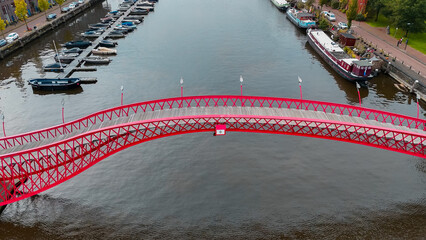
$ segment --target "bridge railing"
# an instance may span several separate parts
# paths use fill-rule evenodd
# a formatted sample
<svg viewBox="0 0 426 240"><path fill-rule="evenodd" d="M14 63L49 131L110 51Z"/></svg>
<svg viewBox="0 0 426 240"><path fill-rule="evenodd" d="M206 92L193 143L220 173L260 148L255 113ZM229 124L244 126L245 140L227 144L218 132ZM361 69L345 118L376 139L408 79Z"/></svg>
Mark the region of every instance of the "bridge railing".
<svg viewBox="0 0 426 240"><path fill-rule="evenodd" d="M21 134L7 137L0 139L0 149L5 149L35 141L40 141L47 138L56 137L60 135L70 133L99 123L142 112L146 112L179 108L225 107L247 107L270 108L280 108L315 111L353 117L358 117L367 120L372 120L383 123L388 123L397 126L403 126L414 129L426 130L426 120L378 110L348 105L309 100L269 97L245 96L213 95L210 96L194 96L163 99L143 102L120 106L100 111L79 119L59 125L43 129Z"/></svg>

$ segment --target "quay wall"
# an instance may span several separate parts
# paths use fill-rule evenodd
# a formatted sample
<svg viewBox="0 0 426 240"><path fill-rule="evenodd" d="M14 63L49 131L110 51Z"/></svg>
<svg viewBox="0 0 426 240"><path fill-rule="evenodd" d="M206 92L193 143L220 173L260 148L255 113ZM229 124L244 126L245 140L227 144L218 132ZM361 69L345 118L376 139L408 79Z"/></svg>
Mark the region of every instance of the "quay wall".
<svg viewBox="0 0 426 240"><path fill-rule="evenodd" d="M73 19L77 16L81 14L91 7L99 2L105 1L103 0L87 0L86 2L78 7L73 9L66 14L64 14L57 18L51 21L47 22L42 26L21 37L17 40L7 45L0 49L0 59L3 59L17 50L23 47L34 40L51 31L55 29L61 25Z"/></svg>
<svg viewBox="0 0 426 240"><path fill-rule="evenodd" d="M426 103L426 86L422 84L426 81L420 74L418 74L411 69L407 67L399 62L392 59L389 60L389 57L384 56L381 54L376 54L377 57L383 61L381 68L382 72L386 73L396 81L403 87L408 91L415 94L419 94L420 100Z"/></svg>

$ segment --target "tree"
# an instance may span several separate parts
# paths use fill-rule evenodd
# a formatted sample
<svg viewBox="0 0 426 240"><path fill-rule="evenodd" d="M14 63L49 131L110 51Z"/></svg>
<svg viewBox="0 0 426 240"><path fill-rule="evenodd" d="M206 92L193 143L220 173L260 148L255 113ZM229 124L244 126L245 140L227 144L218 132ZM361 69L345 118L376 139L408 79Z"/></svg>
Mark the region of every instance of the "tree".
<svg viewBox="0 0 426 240"><path fill-rule="evenodd" d="M328 4L330 0L320 0L319 3L321 7L321 11L323 6L324 5Z"/></svg>
<svg viewBox="0 0 426 240"><path fill-rule="evenodd" d="M2 33L4 39L5 37L4 32L6 25L6 24L3 19L2 20L0 16L0 30Z"/></svg>
<svg viewBox="0 0 426 240"><path fill-rule="evenodd" d="M326 31L324 30L328 30L329 26L329 23L326 19L322 18L319 22L319 23L318 27L323 30Z"/></svg>
<svg viewBox="0 0 426 240"><path fill-rule="evenodd" d="M44 11L45 13L45 17L47 13L46 12L47 8L48 10L50 5L49 2L46 0L38 0L38 5L39 9L43 12Z"/></svg>
<svg viewBox="0 0 426 240"><path fill-rule="evenodd" d="M19 20L24 21L27 28L28 29L29 29L28 25L26 21L27 17L28 19L27 12L27 5L25 1L26 0L14 0L15 6L15 14L18 18Z"/></svg>
<svg viewBox="0 0 426 240"><path fill-rule="evenodd" d="M423 32L426 28L425 18L426 14L426 0L394 0L387 2L386 6L390 11L389 19L393 22L395 26L405 30L407 36L409 31L412 32Z"/></svg>
<svg viewBox="0 0 426 240"><path fill-rule="evenodd" d="M315 1L316 0L309 0L305 3L308 8L311 8L313 4Z"/></svg>
<svg viewBox="0 0 426 240"><path fill-rule="evenodd" d="M339 1L340 3L339 9L343 10L346 9L348 2L348 0L341 0Z"/></svg>
<svg viewBox="0 0 426 240"><path fill-rule="evenodd" d="M377 21L378 19L379 14L382 8L385 7L386 0L369 0L367 3L367 8L369 12L375 13L375 20L373 21Z"/></svg>
<svg viewBox="0 0 426 240"><path fill-rule="evenodd" d="M60 8L62 8L62 4L66 1L64 0L55 0L56 3L59 4Z"/></svg>
<svg viewBox="0 0 426 240"><path fill-rule="evenodd" d="M354 20L357 14L358 2L357 0L351 0L347 11L346 13L348 24L348 28L352 28L351 27L352 20Z"/></svg>

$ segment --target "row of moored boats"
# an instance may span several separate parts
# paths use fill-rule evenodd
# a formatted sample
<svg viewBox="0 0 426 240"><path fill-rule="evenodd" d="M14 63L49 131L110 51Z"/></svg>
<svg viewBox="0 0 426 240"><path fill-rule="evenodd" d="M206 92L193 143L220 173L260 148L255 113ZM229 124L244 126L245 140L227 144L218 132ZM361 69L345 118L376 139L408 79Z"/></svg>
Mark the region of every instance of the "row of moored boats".
<svg viewBox="0 0 426 240"><path fill-rule="evenodd" d="M357 82L363 85L369 80L373 78L372 71L372 63L367 60L361 60L350 56L322 30L316 28L316 24L315 15L310 13L304 9L300 10L290 6L290 3L285 0L270 0L277 8L286 12L286 17L296 26L303 29L307 29L308 42L321 57L342 77L352 82Z"/></svg>
<svg viewBox="0 0 426 240"><path fill-rule="evenodd" d="M154 4L159 0L145 0L141 1L133 0L125 0L119 5L119 9L115 11L111 11L97 23L88 25L88 29L80 35L88 40L71 41L61 45L65 48L54 55L55 63L44 66L43 70L47 72L63 72L66 67L73 61L87 48L92 45L92 40L99 38L105 31L110 30L106 37L110 39L122 38L137 28L136 25L143 22L145 15L154 10ZM103 39L98 43L96 48L92 49L90 54L82 59L82 63L86 65L93 65L108 64L113 60L107 55L116 55L118 50L114 49L118 43L115 41ZM60 90L73 88L80 85L80 78L40 78L30 80L29 83L34 89L49 90ZM123 17L121 21L117 24L116 23L119 18L123 16L124 12L130 10L127 16Z"/></svg>

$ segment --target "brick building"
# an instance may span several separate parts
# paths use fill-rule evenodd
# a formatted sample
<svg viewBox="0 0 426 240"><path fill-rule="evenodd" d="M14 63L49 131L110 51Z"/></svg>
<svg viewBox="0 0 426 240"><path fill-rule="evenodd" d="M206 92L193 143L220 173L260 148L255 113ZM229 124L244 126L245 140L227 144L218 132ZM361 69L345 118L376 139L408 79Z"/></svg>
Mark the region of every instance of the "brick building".
<svg viewBox="0 0 426 240"><path fill-rule="evenodd" d="M15 5L13 0L0 0L0 17L9 23L19 21L14 12L15 10ZM38 0L25 0L27 4L28 14L28 16L31 16L39 11L38 6Z"/></svg>
<svg viewBox="0 0 426 240"><path fill-rule="evenodd" d="M364 14L366 9L367 4L367 0L358 0L358 9L357 13L361 13Z"/></svg>

